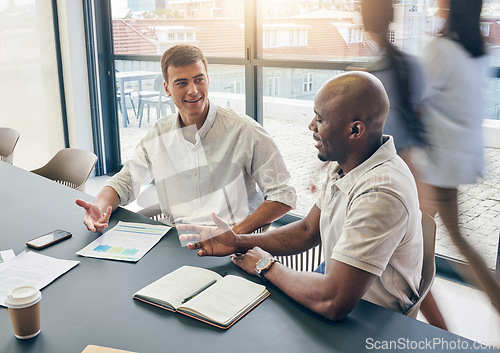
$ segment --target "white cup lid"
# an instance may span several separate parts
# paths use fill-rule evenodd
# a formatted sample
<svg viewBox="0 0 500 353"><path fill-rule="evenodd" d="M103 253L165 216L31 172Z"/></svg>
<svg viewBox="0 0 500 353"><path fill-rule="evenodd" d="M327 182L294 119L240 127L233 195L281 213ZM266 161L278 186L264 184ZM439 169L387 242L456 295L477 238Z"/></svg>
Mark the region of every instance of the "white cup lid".
<svg viewBox="0 0 500 353"><path fill-rule="evenodd" d="M17 309L22 308L33 305L38 302L41 298L41 292L34 287L30 286L22 286L13 289L8 293L5 302L6 306L10 308Z"/></svg>

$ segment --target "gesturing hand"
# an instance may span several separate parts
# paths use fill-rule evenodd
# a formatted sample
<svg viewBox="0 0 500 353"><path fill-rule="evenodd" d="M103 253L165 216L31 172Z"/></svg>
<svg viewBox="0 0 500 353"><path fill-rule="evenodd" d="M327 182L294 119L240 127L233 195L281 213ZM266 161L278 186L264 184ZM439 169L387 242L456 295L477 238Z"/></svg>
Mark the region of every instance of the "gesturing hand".
<svg viewBox="0 0 500 353"><path fill-rule="evenodd" d="M188 249L193 250L198 249L198 256L223 256L231 254L235 252L237 248L237 237L228 224L213 213L210 216L216 227L203 226L183 224L177 226L178 231L187 233L179 236L180 241L189 241L188 245Z"/></svg>
<svg viewBox="0 0 500 353"><path fill-rule="evenodd" d="M102 213L98 206L92 203L89 203L78 198L75 202L77 205L85 209L84 223L90 231L95 232L102 232L108 227L108 223L112 212L112 208L110 205L107 209L106 212Z"/></svg>

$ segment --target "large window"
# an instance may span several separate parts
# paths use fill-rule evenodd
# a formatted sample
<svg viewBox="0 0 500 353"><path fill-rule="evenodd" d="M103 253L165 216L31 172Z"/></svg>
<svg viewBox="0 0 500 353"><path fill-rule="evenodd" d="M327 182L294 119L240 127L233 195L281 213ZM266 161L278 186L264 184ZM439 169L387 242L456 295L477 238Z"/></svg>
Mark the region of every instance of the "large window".
<svg viewBox="0 0 500 353"><path fill-rule="evenodd" d="M295 213L304 217L318 196L315 192L322 182L324 168L317 158L308 124L313 117L313 100L317 91L325 81L354 65L363 65L377 57L376 50L364 33L359 10L359 1L289 0L174 0L166 1L160 6L161 1L134 1L137 10L132 9L131 1L112 1L113 59L117 72L143 71L160 74L159 59L164 50L177 43L191 43L200 47L209 59L210 97L214 102L246 113L262 123L274 138L284 156L292 176L292 183L298 191L298 207ZM418 56L429 40L429 34L436 32L441 23L432 16L436 11L437 0L394 1L395 19L390 28L389 41L408 52ZM142 124L139 129L138 110L140 91L153 90L153 78L145 76L139 80L124 82L120 104L124 104L129 120L123 118L123 108L118 107L122 158L126 158L130 150L157 117L155 110L142 112ZM484 0L482 27L483 34L488 38L495 65L499 66L500 28L500 7L499 2ZM500 222L482 218L479 213L479 222L492 225L486 240L480 240L490 244L481 250L490 266L495 267ZM499 120L500 88L498 74L490 79L487 89L487 118ZM453 258L458 256L441 225L438 231L437 252ZM480 193L479 203L498 194L500 190L490 187ZM468 198L468 194L475 191L461 190L462 198ZM464 228L468 236L475 236L473 229ZM487 173L485 181L496 177Z"/></svg>
<svg viewBox="0 0 500 353"><path fill-rule="evenodd" d="M163 4L159 1L141 1L140 11L132 11L129 2L114 0L112 4L112 15L114 54L121 55L161 55L167 48L180 42L189 43L199 46L206 56L244 57L244 21L243 0L197 1L185 0L167 1ZM220 2L224 7L213 7ZM139 1L135 1L138 7ZM166 8L161 6L167 4Z"/></svg>
<svg viewBox="0 0 500 353"><path fill-rule="evenodd" d="M57 48L54 30L52 0L0 1L0 126L13 128L20 132L20 137L14 157L14 164L28 170L34 169L42 166L60 149L65 147L65 137L63 123L63 116L64 108L61 103Z"/></svg>

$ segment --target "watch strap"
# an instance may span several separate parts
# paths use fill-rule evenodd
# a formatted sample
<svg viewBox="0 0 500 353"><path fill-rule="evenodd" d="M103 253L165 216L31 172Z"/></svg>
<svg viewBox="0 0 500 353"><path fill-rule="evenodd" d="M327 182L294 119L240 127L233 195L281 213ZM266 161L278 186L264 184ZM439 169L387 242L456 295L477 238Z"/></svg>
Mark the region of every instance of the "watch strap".
<svg viewBox="0 0 500 353"><path fill-rule="evenodd" d="M271 260L270 261L270 264L265 268L261 270L258 270L256 267L255 270L256 273L262 280L267 281L267 280L264 276L265 273L276 263L280 263L280 262L277 258L273 257L267 259Z"/></svg>

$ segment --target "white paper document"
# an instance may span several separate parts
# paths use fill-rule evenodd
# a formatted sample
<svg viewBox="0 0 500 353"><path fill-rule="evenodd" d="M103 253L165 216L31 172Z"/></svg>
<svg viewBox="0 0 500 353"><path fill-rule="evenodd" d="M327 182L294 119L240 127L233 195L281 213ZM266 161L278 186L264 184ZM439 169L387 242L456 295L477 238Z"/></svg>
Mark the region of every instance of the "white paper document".
<svg viewBox="0 0 500 353"><path fill-rule="evenodd" d="M125 222L120 221L116 226L110 229L98 238L81 250L76 253L81 256L126 261L137 262L172 228L168 226Z"/></svg>
<svg viewBox="0 0 500 353"><path fill-rule="evenodd" d="M22 252L17 256L5 263L0 268L0 305L5 307L5 298L10 290L19 286L32 286L40 290L49 284L58 277L70 270L80 262L78 261L63 260L31 252Z"/></svg>
<svg viewBox="0 0 500 353"><path fill-rule="evenodd" d="M1 269L3 265L15 257L15 254L13 250L12 249L8 250L0 251L0 269Z"/></svg>

